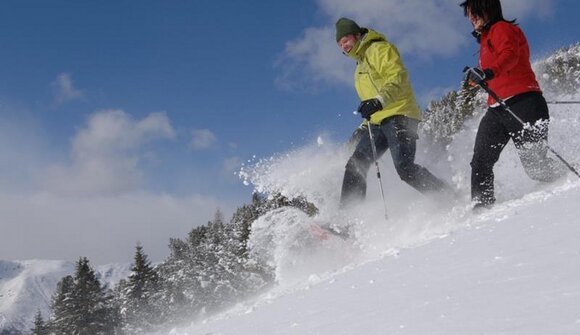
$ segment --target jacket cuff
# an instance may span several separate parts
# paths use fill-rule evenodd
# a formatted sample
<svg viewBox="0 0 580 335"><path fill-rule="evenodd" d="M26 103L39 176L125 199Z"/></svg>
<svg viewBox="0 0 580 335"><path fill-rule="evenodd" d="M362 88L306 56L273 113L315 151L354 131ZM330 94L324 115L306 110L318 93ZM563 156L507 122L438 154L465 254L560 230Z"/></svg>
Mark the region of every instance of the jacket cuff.
<svg viewBox="0 0 580 335"><path fill-rule="evenodd" d="M377 95L375 98L380 101L382 107L384 108L385 106L385 100L381 95Z"/></svg>

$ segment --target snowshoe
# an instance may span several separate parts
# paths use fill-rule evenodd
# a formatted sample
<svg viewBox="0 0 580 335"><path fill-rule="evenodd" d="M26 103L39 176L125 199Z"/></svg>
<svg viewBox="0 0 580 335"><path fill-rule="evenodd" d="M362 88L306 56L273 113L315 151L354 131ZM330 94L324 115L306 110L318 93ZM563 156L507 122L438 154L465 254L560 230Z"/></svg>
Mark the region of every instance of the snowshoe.
<svg viewBox="0 0 580 335"><path fill-rule="evenodd" d="M345 240L349 238L350 236L349 230L345 228L343 229L331 226L329 223L323 222L311 222L309 226L311 234L321 240L327 240L333 237L337 237Z"/></svg>

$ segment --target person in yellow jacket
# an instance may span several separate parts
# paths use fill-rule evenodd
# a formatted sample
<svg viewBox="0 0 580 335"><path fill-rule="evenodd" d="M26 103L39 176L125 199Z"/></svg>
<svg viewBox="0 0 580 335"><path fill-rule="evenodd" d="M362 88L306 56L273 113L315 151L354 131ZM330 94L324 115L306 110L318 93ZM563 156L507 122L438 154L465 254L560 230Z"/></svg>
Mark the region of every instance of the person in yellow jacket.
<svg viewBox="0 0 580 335"><path fill-rule="evenodd" d="M446 184L423 167L415 163L415 158L418 123L421 119L421 112L416 102L407 71L396 47L387 40L385 36L371 29L361 27L355 22L347 18L340 18L336 23L336 40L342 52L357 61L354 77L355 87L361 101L357 111L364 119L362 127L370 127L376 147L378 158L389 149L397 172L401 179L417 190L424 193L446 189ZM366 176L373 159L370 136L362 136L346 165L341 194L340 204L343 208L353 202L363 200L366 194Z"/></svg>

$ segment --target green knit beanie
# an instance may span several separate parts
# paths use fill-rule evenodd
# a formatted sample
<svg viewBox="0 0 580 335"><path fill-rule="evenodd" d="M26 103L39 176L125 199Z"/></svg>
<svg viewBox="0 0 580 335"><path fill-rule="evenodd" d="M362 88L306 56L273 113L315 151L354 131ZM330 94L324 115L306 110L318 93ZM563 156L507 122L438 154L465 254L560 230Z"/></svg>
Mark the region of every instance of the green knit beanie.
<svg viewBox="0 0 580 335"><path fill-rule="evenodd" d="M343 37L350 34L355 34L362 33L362 30L360 26L354 21L350 19L344 17L339 19L336 23L336 40L337 42Z"/></svg>

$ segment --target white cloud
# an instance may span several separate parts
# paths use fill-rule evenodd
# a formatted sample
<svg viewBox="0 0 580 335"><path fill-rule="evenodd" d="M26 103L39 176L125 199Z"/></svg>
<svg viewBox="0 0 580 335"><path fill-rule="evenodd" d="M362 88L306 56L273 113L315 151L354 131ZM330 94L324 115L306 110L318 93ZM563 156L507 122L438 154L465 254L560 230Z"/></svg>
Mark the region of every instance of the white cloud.
<svg viewBox="0 0 580 335"><path fill-rule="evenodd" d="M56 104L61 104L69 101L81 98L85 95L81 90L76 89L73 84L70 73L62 73L57 76L55 81L51 83L51 87L53 88L55 97L54 96Z"/></svg>
<svg viewBox="0 0 580 335"><path fill-rule="evenodd" d="M53 259L74 260L81 256L86 256L96 264L131 261L137 241L141 242L152 260L161 262L168 254L169 238L185 238L187 234L194 226L205 224L213 215L217 208L229 210L229 206L213 198L194 195L179 197L168 195L160 195L138 192L115 196L93 197L69 197L46 193L36 193L23 195L7 194L0 190L0 222L2 222L2 234L0 234L0 253L3 259Z"/></svg>
<svg viewBox="0 0 580 335"><path fill-rule="evenodd" d="M333 28L327 27L321 28L310 28L306 29L303 36L296 40L288 42L284 52L277 64L281 71L276 82L279 86L285 89L293 89L297 87L303 87L305 83L319 82L336 83L348 83L352 82L353 62L340 52L335 42Z"/></svg>
<svg viewBox="0 0 580 335"><path fill-rule="evenodd" d="M370 27L386 35L406 57L413 57L419 59L430 59L438 57L451 57L470 42L469 30L471 26L464 17L458 1L450 0L410 0L406 1L394 0L317 0L322 13L329 19L320 26L306 28L301 37L287 43L279 62L280 74L277 79L277 84L284 88L304 87L306 83L309 88L320 83L352 85L352 74L353 62L342 55L335 42L334 31L334 24L337 19L344 16L354 19L362 26ZM504 1L506 17L516 17L522 21L530 17L545 17L546 13L552 13L554 0L512 0Z"/></svg>
<svg viewBox="0 0 580 335"><path fill-rule="evenodd" d="M95 195L120 194L136 190L142 183L143 175L138 166L144 154L142 148L146 143L160 139L170 139L175 137L175 133L165 113L153 113L141 120L135 120L128 114L120 110L104 110L91 115L85 128L80 129L72 141L72 162L68 165L59 164L49 168L45 182L47 190L60 194L77 195Z"/></svg>
<svg viewBox="0 0 580 335"><path fill-rule="evenodd" d="M151 152L155 152L153 144L176 136L165 113L154 113L141 118L135 118L120 110L99 111L92 114L72 138L70 147L63 150L57 148L34 118L26 118L27 110L0 105L0 256L4 259L53 259L76 260L80 256L87 256L96 264L131 261L135 244L139 240L154 261L162 261L167 255L169 238L184 238L194 226L207 223L218 207L229 214L236 204L228 203L213 197L192 193L183 195L155 194L147 190L141 183L145 177L139 162ZM65 163L69 151L71 163Z"/></svg>
<svg viewBox="0 0 580 335"><path fill-rule="evenodd" d="M209 148L212 144L216 142L217 139L215 135L211 130L207 129L197 129L192 131L192 139L190 143L190 147L195 150L200 150Z"/></svg>

